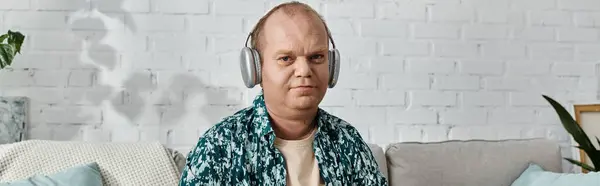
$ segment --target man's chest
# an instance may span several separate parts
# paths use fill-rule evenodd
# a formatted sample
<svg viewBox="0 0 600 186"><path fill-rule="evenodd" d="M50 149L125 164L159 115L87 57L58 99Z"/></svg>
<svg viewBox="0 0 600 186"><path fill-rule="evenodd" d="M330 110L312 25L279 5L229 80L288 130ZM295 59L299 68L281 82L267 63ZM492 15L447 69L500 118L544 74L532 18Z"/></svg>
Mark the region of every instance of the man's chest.
<svg viewBox="0 0 600 186"><path fill-rule="evenodd" d="M276 148L268 143L268 141L256 141L252 143L248 142L233 146L228 164L230 164L228 171L233 184L252 185L285 185L288 171L286 167L287 162L285 156ZM343 153L344 150L332 143L315 140L313 147L315 159L318 164L320 178L328 185L345 185L345 183L350 183L352 165L348 159Z"/></svg>

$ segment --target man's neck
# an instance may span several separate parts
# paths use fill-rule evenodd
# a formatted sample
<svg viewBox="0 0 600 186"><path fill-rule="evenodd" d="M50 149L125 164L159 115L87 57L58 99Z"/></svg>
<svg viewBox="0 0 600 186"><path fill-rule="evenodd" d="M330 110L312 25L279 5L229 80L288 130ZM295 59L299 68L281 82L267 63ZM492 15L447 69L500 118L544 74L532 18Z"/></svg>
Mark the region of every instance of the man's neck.
<svg viewBox="0 0 600 186"><path fill-rule="evenodd" d="M294 114L285 114L285 112L276 112L272 110L267 106L267 110L269 114L274 132L277 137L286 140L296 140L303 139L311 133L316 126L315 118L317 114L318 109L303 111L302 113Z"/></svg>

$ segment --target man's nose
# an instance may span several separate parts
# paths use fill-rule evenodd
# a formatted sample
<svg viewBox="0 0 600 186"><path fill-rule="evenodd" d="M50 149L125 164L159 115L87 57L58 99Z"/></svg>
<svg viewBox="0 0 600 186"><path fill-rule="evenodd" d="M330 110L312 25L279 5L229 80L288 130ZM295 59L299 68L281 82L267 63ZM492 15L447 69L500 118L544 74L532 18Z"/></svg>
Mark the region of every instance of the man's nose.
<svg viewBox="0 0 600 186"><path fill-rule="evenodd" d="M298 57L294 64L295 66L295 76L298 77L311 77L312 75L312 70L310 65L310 61L306 58L308 57Z"/></svg>

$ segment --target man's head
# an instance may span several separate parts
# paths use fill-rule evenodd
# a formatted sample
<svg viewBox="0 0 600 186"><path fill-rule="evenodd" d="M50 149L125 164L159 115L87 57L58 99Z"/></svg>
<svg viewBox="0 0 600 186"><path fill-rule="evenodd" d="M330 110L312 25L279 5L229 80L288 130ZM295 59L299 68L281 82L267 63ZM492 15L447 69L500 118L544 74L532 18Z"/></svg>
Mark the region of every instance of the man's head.
<svg viewBox="0 0 600 186"><path fill-rule="evenodd" d="M262 75L261 85L265 95L265 100L268 105L286 110L315 110L327 91L329 76L328 47L329 49L328 31L320 15L309 6L298 2L291 2L277 6L260 20L252 34L252 47L258 50L261 57Z"/></svg>

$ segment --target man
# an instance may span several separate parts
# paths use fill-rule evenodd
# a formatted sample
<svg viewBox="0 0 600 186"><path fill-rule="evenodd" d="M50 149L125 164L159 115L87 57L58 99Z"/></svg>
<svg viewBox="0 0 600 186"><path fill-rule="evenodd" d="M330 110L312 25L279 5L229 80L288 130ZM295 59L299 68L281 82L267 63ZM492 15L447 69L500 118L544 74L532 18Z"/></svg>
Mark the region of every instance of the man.
<svg viewBox="0 0 600 186"><path fill-rule="evenodd" d="M387 185L386 179L380 171L371 151L355 128L343 120L328 113L318 107L326 92L330 81L329 54L329 31L319 15L310 6L297 2L280 4L262 18L252 33L252 47L257 50L260 56L260 72L262 92L255 98L252 106L239 111L233 115L225 118L207 131L188 155L186 166L182 174L180 185L358 185Z"/></svg>

